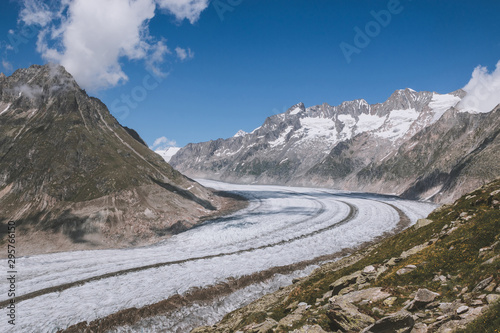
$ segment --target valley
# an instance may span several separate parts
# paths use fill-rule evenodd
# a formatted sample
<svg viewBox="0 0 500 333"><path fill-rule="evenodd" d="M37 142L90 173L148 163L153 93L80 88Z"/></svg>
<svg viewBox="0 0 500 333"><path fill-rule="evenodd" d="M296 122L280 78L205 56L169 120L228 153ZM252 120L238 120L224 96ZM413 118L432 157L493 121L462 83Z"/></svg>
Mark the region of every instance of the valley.
<svg viewBox="0 0 500 333"><path fill-rule="evenodd" d="M238 185L199 180L203 186L234 193L250 199L248 207L229 216L209 221L155 245L128 249L84 251L28 256L19 258L18 267L22 274L19 278L18 305L22 310L23 319L16 328L29 332L35 328L48 332L86 327L87 323L99 331L99 325L107 327L116 325L114 315L121 312L128 313L128 327L138 327L171 332L185 332L189 328L214 323L227 313L276 288L289 284L298 271L309 272L320 263L346 255L353 249L404 228L430 213L437 206L429 203L404 200L396 197L322 189L278 186ZM169 307L167 312L178 311L182 316L165 316L165 309L154 312L155 305L176 297L197 300L193 305L185 301ZM226 301L210 306L205 305L218 300L219 293L225 295ZM185 311L199 311L204 306L203 315L192 316ZM194 297L186 295L199 293L200 289L207 292L202 296ZM210 318L210 323L196 319L202 317ZM150 313L145 319L137 313ZM2 295L2 308L7 299ZM230 288L219 288L226 283Z"/></svg>

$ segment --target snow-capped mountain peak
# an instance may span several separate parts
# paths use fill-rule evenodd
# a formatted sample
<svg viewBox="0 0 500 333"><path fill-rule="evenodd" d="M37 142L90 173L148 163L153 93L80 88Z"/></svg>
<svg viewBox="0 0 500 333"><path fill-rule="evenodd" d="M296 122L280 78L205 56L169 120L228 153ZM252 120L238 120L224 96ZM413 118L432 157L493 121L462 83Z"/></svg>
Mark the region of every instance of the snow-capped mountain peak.
<svg viewBox="0 0 500 333"><path fill-rule="evenodd" d="M334 107L326 103L306 108L302 103L296 104L285 112L268 117L262 125L245 136L189 145L179 151L171 160L173 166L193 177L206 177L236 182L280 183L308 185L324 185L319 179L327 178L333 184L357 188L354 184L365 184L364 179L376 179L387 171L372 171L373 166L400 156L402 147L410 149L416 145L412 140L419 135L420 140L429 127L436 127L437 134L431 140L438 140L443 130L452 126L453 122L465 121L470 114L460 117L445 117L446 114L457 114L457 105L464 96L464 91L441 94L424 91L419 92L408 88L395 91L384 103L370 104L363 99L348 101ZM418 154L422 153L425 160L431 159L424 153L435 145L431 141L424 147L419 147ZM414 167L401 162L398 171ZM410 184L395 183L402 188ZM390 193L397 193L398 189L390 189ZM424 161L418 161L417 166L421 165ZM377 191L381 189L371 188Z"/></svg>
<svg viewBox="0 0 500 333"><path fill-rule="evenodd" d="M247 135L248 133L242 130L240 130L232 137L241 137Z"/></svg>

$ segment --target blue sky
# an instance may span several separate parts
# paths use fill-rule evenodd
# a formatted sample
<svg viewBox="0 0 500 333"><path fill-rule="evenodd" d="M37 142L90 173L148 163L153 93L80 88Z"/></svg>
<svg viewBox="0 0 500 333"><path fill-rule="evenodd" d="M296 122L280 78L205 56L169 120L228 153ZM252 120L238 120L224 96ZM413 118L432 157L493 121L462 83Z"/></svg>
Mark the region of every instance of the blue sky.
<svg viewBox="0 0 500 333"><path fill-rule="evenodd" d="M364 98L370 103L384 102L395 89L409 88L447 93L466 85L475 67L482 65L493 71L500 55L500 3L496 1L425 1L393 0L389 1L277 0L139 0L132 1L112 0L89 1L71 0L68 8L61 7L59 0L45 1L0 1L0 70L9 75L15 69L52 61L68 64L78 81L92 95L102 99L122 124L136 129L151 146L158 137L165 137L179 145L233 136L239 129L250 131L262 124L266 117L283 112L292 105L302 101L308 106L324 103L337 105L346 100ZM84 10L112 12L115 28L106 24L102 29L93 21L101 15L82 15ZM80 48L86 42L93 53L107 56L87 63ZM100 61L113 67L108 76L96 78ZM357 50L346 58L341 46L348 44ZM62 38L48 34L39 39L41 31L55 32L58 27ZM114 10L114 6L128 6L135 1L137 6L129 10ZM373 14L382 12L392 17L383 16L378 24ZM65 35L71 22L75 30L80 33ZM360 29L368 38L355 38ZM137 25L139 35L127 27ZM117 57L111 55L118 50Z"/></svg>

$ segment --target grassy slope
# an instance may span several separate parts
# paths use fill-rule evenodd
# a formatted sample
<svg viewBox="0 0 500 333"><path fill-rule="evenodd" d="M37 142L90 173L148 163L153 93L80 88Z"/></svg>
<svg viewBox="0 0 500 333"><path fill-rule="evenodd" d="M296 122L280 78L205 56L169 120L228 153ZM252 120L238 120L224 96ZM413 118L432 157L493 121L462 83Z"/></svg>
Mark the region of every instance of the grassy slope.
<svg viewBox="0 0 500 333"><path fill-rule="evenodd" d="M427 288L441 294L439 302L450 302L461 298L466 303L472 300L464 300L461 292L466 286L469 293L478 282L493 275L495 282L500 283L500 258L496 259L493 264L481 265L485 261L500 254L500 246L479 256L479 249L490 246L500 239L500 179L499 179L459 199L452 205L441 207L428 217L435 222L419 229L410 228L401 233L383 241L370 249L359 261L342 269L328 268L328 264L294 286L290 293L281 297L274 303L258 313L246 313L244 321L234 320L236 312L227 315L220 324L234 322L234 330L243 329L247 324L262 322L268 317L278 321L290 313L289 306L301 302L315 305L303 316L302 320L290 328L277 330L282 332L298 328L307 323L317 323L327 331L331 329L329 321L322 306L328 303L328 299L317 302L328 291L331 284L341 277L362 269L369 265L383 264L390 258L399 257L402 252L410 249L417 245L429 243L432 238L432 244L423 250L397 263L380 276L371 286L380 286L399 298L391 308L381 302L370 304L369 308L359 308L364 312L377 319L384 316L371 311L372 307L377 307L389 313L401 308L405 301L413 299L411 294L420 288ZM478 320L474 327L466 332L496 332L500 316L500 306L494 306L487 315ZM410 264L416 265L417 269L405 275L395 274L398 270ZM451 277L444 283L432 280L437 274ZM456 225L457 229L448 234L445 233ZM241 314L243 310L236 310Z"/></svg>

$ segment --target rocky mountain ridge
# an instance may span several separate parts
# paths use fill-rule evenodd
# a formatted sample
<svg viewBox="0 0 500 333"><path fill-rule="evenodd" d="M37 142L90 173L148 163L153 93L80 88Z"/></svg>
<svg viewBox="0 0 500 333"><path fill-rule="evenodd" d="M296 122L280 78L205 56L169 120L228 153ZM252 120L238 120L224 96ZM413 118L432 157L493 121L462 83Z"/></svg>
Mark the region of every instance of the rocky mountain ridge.
<svg viewBox="0 0 500 333"><path fill-rule="evenodd" d="M171 234L172 230L183 230L197 223L200 218L220 213L221 208L226 207L228 199L219 196L179 173L148 148L136 132L120 125L102 102L87 95L63 67L54 65L35 66L25 69L19 69L9 77L0 76L0 197L2 233L8 221L15 221L18 228L18 238L24 242L23 254L48 252L61 250L125 246L149 243Z"/></svg>
<svg viewBox="0 0 500 333"><path fill-rule="evenodd" d="M383 103L370 105L364 100L347 101L335 107L325 104L306 108L302 103L296 104L284 113L268 117L263 125L250 133L239 132L232 138L187 145L171 158L171 165L190 176L241 183L280 184L333 187L346 190L367 191L401 195L414 199L432 199L436 201L449 202L464 193L500 175L497 159L491 157L491 153L498 145L498 133L499 113L498 108L487 114L474 114L460 111L456 107L466 93L460 90L444 95L406 89L396 91ZM488 154L479 151L489 150Z"/></svg>

